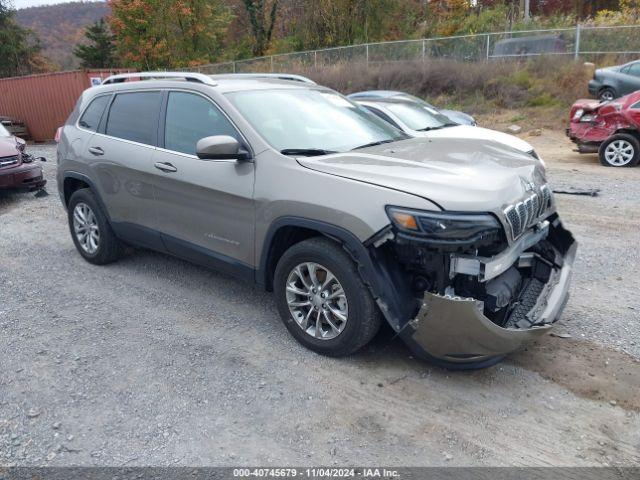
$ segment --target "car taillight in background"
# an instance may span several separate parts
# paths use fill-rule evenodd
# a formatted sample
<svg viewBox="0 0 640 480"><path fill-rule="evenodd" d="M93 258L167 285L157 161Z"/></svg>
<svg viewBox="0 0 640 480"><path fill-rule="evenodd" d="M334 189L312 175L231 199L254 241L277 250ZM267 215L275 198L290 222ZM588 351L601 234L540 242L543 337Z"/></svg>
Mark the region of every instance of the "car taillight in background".
<svg viewBox="0 0 640 480"><path fill-rule="evenodd" d="M592 122L595 121L596 117L596 115L592 114L585 114L580 117L579 121L584 123L588 122Z"/></svg>
<svg viewBox="0 0 640 480"><path fill-rule="evenodd" d="M56 131L54 138L55 142L58 143L60 142L62 130L62 127L59 127Z"/></svg>

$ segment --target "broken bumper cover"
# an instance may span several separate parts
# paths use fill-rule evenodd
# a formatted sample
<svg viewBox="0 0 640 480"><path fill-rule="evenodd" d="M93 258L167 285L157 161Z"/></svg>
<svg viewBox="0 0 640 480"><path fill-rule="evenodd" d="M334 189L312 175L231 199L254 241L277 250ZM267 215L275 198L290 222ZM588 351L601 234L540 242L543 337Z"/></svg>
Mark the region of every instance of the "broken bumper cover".
<svg viewBox="0 0 640 480"><path fill-rule="evenodd" d="M457 364L461 367L468 365L478 368L494 363L505 355L520 348L523 344L547 332L559 318L568 299L569 289L577 247L577 243L573 241L563 257L563 265L545 286L535 305L528 314L531 318L532 327L528 328L507 328L499 326L484 315L482 309L482 303L474 299L425 293L422 306L417 315L400 333L401 337L417 355L430 360L438 360L450 367Z"/></svg>
<svg viewBox="0 0 640 480"><path fill-rule="evenodd" d="M41 188L46 184L46 180L43 177L43 172L41 166L30 163L24 163L18 166L6 169L0 170L0 189L24 189L33 190Z"/></svg>

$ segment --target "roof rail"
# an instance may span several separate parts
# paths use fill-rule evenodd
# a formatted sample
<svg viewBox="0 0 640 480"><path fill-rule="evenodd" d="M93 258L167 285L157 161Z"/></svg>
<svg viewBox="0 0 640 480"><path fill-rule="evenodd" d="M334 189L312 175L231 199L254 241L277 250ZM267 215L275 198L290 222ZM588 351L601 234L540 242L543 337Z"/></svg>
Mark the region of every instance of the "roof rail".
<svg viewBox="0 0 640 480"><path fill-rule="evenodd" d="M105 79L101 84L104 85L124 82L129 79L140 80L167 79L182 79L193 82L201 83L213 86L218 84L209 76L201 73L187 72L136 72L134 73L128 73L112 75Z"/></svg>
<svg viewBox="0 0 640 480"><path fill-rule="evenodd" d="M215 74L210 76L213 78L226 78L230 79L237 78L271 78L283 80L294 81L311 84L317 84L312 80L302 75L283 73L237 73L233 74Z"/></svg>

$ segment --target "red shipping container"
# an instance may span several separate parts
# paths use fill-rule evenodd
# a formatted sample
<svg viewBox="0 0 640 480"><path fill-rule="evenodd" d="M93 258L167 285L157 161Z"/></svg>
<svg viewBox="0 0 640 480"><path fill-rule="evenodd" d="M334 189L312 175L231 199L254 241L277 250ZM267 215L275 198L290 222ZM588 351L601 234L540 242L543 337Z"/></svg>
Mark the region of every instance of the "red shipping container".
<svg viewBox="0 0 640 480"><path fill-rule="evenodd" d="M133 70L117 69L109 70L90 70L61 72L0 79L0 117L4 116L25 122L30 134L30 138L35 141L45 141L53 139L57 128L63 125L74 107L77 100L84 90L95 85L112 74L128 72Z"/></svg>

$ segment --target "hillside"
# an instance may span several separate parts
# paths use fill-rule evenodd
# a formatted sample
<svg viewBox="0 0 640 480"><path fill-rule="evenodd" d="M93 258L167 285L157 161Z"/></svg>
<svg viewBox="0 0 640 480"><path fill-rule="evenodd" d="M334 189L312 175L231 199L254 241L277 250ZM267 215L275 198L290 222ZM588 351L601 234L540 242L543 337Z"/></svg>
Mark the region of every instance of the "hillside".
<svg viewBox="0 0 640 480"><path fill-rule="evenodd" d="M34 7L17 10L16 19L21 25L34 31L41 40L45 55L62 70L72 69L78 67L78 61L72 53L74 46L83 38L84 28L88 25L107 15L109 11L107 3L101 2L75 2L55 5Z"/></svg>

